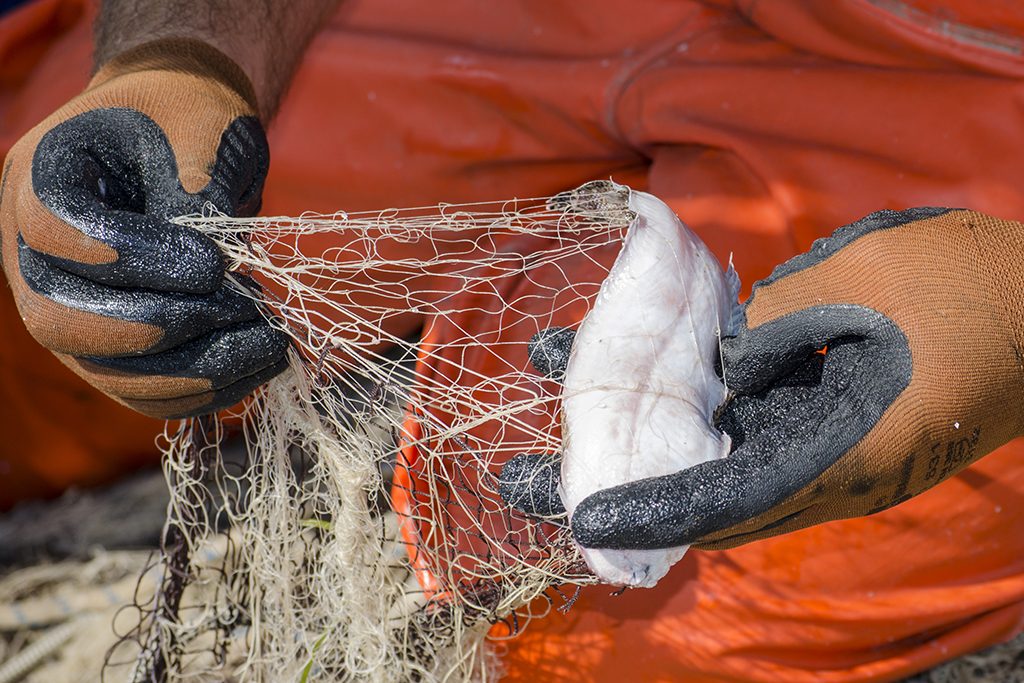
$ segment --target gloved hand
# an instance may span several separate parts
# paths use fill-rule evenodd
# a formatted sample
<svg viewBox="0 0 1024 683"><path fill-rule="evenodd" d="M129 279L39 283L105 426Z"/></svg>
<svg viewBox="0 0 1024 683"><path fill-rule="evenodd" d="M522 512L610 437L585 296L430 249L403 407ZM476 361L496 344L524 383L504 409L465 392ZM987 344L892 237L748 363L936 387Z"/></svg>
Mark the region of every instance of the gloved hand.
<svg viewBox="0 0 1024 683"><path fill-rule="evenodd" d="M140 46L103 65L84 92L30 131L8 153L0 186L0 232L4 268L23 320L34 337L83 378L117 400L148 415L171 418L208 412L229 406L285 368L286 338L267 323L252 300L232 289L226 282L222 255L216 245L198 231L169 223L171 217L200 211L207 202L229 215L251 215L258 210L268 162L268 148L249 81L241 69L214 48L195 41L167 40Z"/></svg>
<svg viewBox="0 0 1024 683"><path fill-rule="evenodd" d="M875 213L815 243L810 252L790 259L757 285L745 307L746 323L737 337L723 341L724 375L734 398L719 416L719 426L733 437L732 455L669 476L647 479L595 493L580 504L573 517L572 533L586 547L632 549L669 547L688 544L707 549L727 548L832 520L866 515L897 505L944 480L1024 431L1024 353L1024 225L965 210L916 209ZM551 490L541 476L535 489Z"/></svg>

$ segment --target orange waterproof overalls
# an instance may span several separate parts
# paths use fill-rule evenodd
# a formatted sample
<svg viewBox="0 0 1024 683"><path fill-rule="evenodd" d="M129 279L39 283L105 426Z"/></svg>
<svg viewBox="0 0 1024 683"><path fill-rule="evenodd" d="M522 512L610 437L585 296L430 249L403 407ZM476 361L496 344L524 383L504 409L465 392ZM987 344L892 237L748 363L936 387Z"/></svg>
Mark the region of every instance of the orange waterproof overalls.
<svg viewBox="0 0 1024 683"><path fill-rule="evenodd" d="M929 205L968 207L1019 221L1024 217L1024 6L1016 0L714 0L523 0L491 4L472 0L348 0L311 48L270 135L273 157L263 210L271 214L361 209L550 194L594 178L613 177L667 200L721 259L730 253L747 285L833 228L877 209ZM1024 448L1015 442L909 503L868 518L832 523L725 552L691 552L657 588L610 598L608 588L587 589L568 615L553 613L507 645L508 680L695 681L824 681L891 680L1009 637L1024 627ZM0 303L4 337L0 347L0 503L102 480L155 457L152 440L160 425L124 410L87 387L28 337L4 288ZM84 0L39 0L0 18L0 155L27 129L78 91L88 78L90 9Z"/></svg>

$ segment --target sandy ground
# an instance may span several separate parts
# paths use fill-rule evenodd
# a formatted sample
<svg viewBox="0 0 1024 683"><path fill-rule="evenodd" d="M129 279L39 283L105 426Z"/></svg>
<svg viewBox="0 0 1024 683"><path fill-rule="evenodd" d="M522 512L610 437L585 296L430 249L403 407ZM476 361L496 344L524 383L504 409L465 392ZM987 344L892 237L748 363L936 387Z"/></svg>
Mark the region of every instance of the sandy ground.
<svg viewBox="0 0 1024 683"><path fill-rule="evenodd" d="M73 683L99 681L130 682L139 646L129 638L118 647L102 679L100 675L108 652L138 623L139 611L126 607L151 595L160 574L152 568L166 505L166 491L161 472L145 472L106 490L86 494L72 492L55 502L25 506L0 517L0 682ZM1024 633L1012 641L950 662L911 678L905 683L995 683L1024 682ZM204 680L231 680L222 667L218 676Z"/></svg>

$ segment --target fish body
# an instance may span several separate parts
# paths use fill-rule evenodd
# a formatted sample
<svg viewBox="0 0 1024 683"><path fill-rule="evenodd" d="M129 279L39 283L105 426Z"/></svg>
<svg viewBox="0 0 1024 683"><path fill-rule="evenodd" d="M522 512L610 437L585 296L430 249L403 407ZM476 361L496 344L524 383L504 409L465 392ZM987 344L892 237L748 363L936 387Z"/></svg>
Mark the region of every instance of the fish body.
<svg viewBox="0 0 1024 683"><path fill-rule="evenodd" d="M668 206L650 194L630 190L629 207L635 214L619 255L601 287L592 309L579 326L565 373L563 393L563 454L560 493L570 519L578 503L594 492L641 479L667 475L728 454L731 440L712 426L713 413L726 399L726 387L714 369L720 336L731 333L738 315L738 279L731 267L725 273L705 245L681 223ZM654 550L581 549L587 564L603 582L650 588L685 554L685 547Z"/></svg>

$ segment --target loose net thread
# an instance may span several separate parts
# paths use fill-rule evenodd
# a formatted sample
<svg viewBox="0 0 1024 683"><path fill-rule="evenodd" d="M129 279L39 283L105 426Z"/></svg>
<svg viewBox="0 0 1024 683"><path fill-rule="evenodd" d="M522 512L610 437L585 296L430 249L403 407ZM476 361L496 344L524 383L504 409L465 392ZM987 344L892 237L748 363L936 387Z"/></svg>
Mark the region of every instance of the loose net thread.
<svg viewBox="0 0 1024 683"><path fill-rule="evenodd" d="M575 326L586 314L631 222L627 189L602 181L548 198L360 213L238 219L212 213L177 219L210 235L225 251L235 285L259 301L292 342L288 370L259 391L238 413L168 425L165 464L172 495L164 541L164 578L154 598L138 605L140 628L127 635L142 648L129 676L133 680L227 680L232 658L245 662L230 674L241 680L490 680L500 665L487 643L517 634L529 620L572 601L560 586L595 582L567 533L563 518L532 518L510 507L498 494L498 476L505 461L518 453L556 453L560 451L559 384L538 374L526 360L530 337L551 325ZM227 548L216 566L199 559L212 543ZM244 448L226 437L233 430L243 433Z"/></svg>

